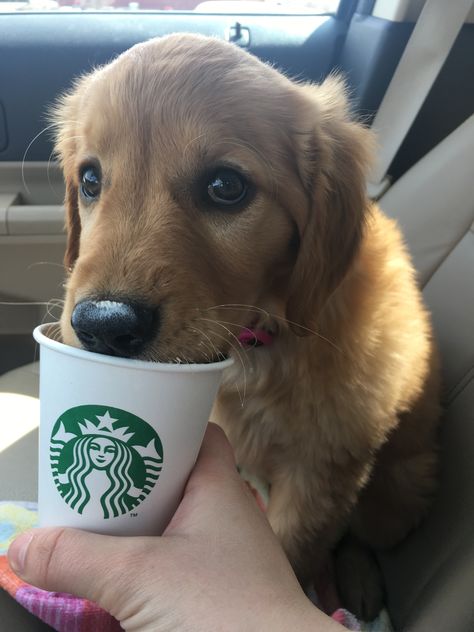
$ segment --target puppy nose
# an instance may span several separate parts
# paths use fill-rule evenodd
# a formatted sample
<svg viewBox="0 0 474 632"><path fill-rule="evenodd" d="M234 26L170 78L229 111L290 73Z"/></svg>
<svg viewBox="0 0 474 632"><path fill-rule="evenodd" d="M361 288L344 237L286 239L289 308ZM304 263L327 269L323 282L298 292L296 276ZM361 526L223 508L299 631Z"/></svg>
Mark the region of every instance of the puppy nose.
<svg viewBox="0 0 474 632"><path fill-rule="evenodd" d="M156 328L157 320L157 310L148 306L134 302L125 302L113 300L84 300L75 305L71 318L71 324L78 338L86 350L98 353L126 357L130 357L138 355L153 336Z"/></svg>

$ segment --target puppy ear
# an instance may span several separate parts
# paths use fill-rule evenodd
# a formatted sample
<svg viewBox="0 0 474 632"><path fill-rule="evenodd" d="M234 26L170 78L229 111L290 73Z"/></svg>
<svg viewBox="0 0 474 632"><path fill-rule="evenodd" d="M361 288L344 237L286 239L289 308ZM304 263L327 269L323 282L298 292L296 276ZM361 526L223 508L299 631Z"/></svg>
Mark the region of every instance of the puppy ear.
<svg viewBox="0 0 474 632"><path fill-rule="evenodd" d="M49 117L55 128L55 144L54 151L62 168L66 187L65 199L67 244L64 259L65 266L70 272L78 256L81 228L78 204L78 190L75 181L75 164L74 159L76 154L78 130L77 129L78 113L84 85L88 80L87 75L76 82L71 92L61 96L57 102L50 110Z"/></svg>
<svg viewBox="0 0 474 632"><path fill-rule="evenodd" d="M329 298L344 278L358 250L364 230L364 220L368 207L366 192L366 179L372 148L372 134L361 125L351 120L344 85L340 79L331 77L319 86L301 86L300 90L304 99L303 114L298 126L305 125L296 136L296 159L301 182L306 193L307 207L304 211L296 210L294 217L299 236L299 249L290 281L290 291L287 306L287 319L295 323L292 328L297 335L306 335L308 329L316 327L319 314Z"/></svg>
<svg viewBox="0 0 474 632"><path fill-rule="evenodd" d="M70 178L66 180L66 193L65 197L66 217L66 227L67 241L64 259L64 265L70 273L79 254L79 245L80 241L81 225L78 206L78 192L77 187Z"/></svg>

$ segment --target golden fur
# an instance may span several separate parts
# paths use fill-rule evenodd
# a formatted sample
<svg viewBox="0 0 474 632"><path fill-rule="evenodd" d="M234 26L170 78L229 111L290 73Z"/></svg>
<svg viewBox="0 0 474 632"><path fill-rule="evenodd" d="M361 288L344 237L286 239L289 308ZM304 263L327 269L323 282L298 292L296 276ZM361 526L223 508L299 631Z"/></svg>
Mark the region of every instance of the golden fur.
<svg viewBox="0 0 474 632"><path fill-rule="evenodd" d="M365 178L371 151L371 133L350 118L343 85L334 77L317 86L298 85L236 47L212 39L188 35L174 35L135 46L112 63L79 80L56 108L57 149L65 173L69 239L65 261L70 269L61 331L66 344L79 344L69 323L75 303L87 297L134 298L160 308L160 331L141 357L165 361L202 361L230 351L237 357L221 388L212 418L225 429L241 466L271 483L268 518L301 578L314 573L347 528L352 535L337 559L341 590L348 604L364 616L372 616L380 604L380 589L374 586L375 566L360 577L349 573L351 553L364 543L372 547L392 546L416 525L425 512L435 486L438 373L428 314L424 308L410 259L397 225L366 199ZM256 193L247 207L236 213L204 208L195 186L204 168L226 163L241 169L253 182ZM80 165L93 158L101 162L104 188L92 207L82 204L78 195ZM239 351L235 338L242 328L256 323L276 333L274 345ZM358 602L357 581L363 594L364 606Z"/></svg>

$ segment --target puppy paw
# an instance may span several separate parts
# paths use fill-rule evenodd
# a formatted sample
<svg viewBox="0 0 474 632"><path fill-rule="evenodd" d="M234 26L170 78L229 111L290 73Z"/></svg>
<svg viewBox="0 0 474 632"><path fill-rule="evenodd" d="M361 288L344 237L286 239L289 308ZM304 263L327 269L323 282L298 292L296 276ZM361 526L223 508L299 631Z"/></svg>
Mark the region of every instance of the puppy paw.
<svg viewBox="0 0 474 632"><path fill-rule="evenodd" d="M377 562L372 552L356 540L347 536L340 543L335 553L335 569L337 586L341 600L345 608L364 621L371 621L376 618L383 606L384 599L383 578Z"/></svg>

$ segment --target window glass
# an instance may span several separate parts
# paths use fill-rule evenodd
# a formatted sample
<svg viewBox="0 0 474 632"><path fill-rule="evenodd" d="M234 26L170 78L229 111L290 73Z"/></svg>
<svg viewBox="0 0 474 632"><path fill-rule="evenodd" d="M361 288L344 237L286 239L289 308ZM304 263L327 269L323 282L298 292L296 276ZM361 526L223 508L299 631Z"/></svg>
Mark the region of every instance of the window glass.
<svg viewBox="0 0 474 632"><path fill-rule="evenodd" d="M108 10L133 11L143 10L148 11L193 11L201 13L223 13L304 14L308 13L315 14L333 13L337 10L340 0L208 0L204 1L194 0L0 0L0 12L27 11L100 11Z"/></svg>

